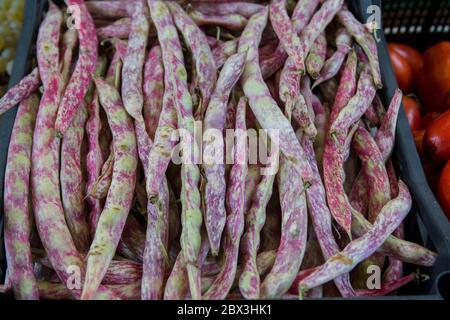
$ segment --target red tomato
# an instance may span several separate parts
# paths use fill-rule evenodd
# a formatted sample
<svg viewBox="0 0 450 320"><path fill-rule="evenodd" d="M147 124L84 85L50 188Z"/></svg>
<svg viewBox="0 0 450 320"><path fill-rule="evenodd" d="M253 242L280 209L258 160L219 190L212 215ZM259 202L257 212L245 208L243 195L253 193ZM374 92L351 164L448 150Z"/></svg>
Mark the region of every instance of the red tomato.
<svg viewBox="0 0 450 320"><path fill-rule="evenodd" d="M397 43L389 43L388 45L389 49L394 51L407 60L411 67L413 71L414 83L421 74L423 62L422 54L417 50L412 47L405 44Z"/></svg>
<svg viewBox="0 0 450 320"><path fill-rule="evenodd" d="M447 216L450 221L450 161L449 161L444 168L439 179L438 190L437 195L438 193L438 199L443 210Z"/></svg>
<svg viewBox="0 0 450 320"><path fill-rule="evenodd" d="M447 162L450 158L450 110L440 116L426 129L424 139L424 151L426 156L431 160L435 161L439 163L443 163Z"/></svg>
<svg viewBox="0 0 450 320"><path fill-rule="evenodd" d="M409 96L403 96L403 104L407 117L410 126L413 131L421 129L421 114L419 105L416 99L408 97Z"/></svg>
<svg viewBox="0 0 450 320"><path fill-rule="evenodd" d="M407 61L399 54L390 48L389 53L390 57L392 66L398 83L400 89L406 94L411 93L413 88L413 72L411 67Z"/></svg>
<svg viewBox="0 0 450 320"><path fill-rule="evenodd" d="M427 112L422 118L422 127L425 129L429 127L441 114L442 113L436 112Z"/></svg>
<svg viewBox="0 0 450 320"><path fill-rule="evenodd" d="M450 41L443 41L428 49L423 56L423 68L422 75L419 79L419 90L422 101L427 110L444 112L450 108Z"/></svg>

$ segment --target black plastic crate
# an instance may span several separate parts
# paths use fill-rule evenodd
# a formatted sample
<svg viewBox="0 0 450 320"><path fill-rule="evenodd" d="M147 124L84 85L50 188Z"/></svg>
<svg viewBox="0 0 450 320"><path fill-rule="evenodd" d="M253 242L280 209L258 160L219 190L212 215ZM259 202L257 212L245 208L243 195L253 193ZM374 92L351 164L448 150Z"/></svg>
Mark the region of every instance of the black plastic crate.
<svg viewBox="0 0 450 320"><path fill-rule="evenodd" d="M400 295L376 298L382 300L390 299L401 300L423 300L450 299L450 224L440 208L426 181L405 114L402 109L399 115L395 153L397 172L409 187L414 201L413 209L405 221L405 235L407 239L426 246L438 253L438 258L434 266L430 268L420 268L422 274L430 275L430 280L419 285L415 284L410 284L398 291ZM29 70L30 59L34 56L34 44L37 31L47 4L47 0L26 0L24 24L14 66L13 74L10 81L10 85L17 83ZM10 136L17 108L14 108L0 118L0 180L0 223L3 215L3 192L4 170ZM381 40L378 46L381 69L384 88L380 94L385 105L390 101L397 86L396 80L390 65L384 34L381 34ZM381 8L381 1L348 1L350 9L360 21L366 21L372 13L367 10L372 4ZM418 267L405 264L405 273L415 271ZM3 239L1 240L3 251L4 251ZM3 283L4 272L0 282ZM2 265L6 266L5 258ZM2 231L4 226L0 225Z"/></svg>
<svg viewBox="0 0 450 320"><path fill-rule="evenodd" d="M383 0L383 16L384 31L389 41L413 43L415 47L423 50L437 42L449 38L450 28L450 0Z"/></svg>

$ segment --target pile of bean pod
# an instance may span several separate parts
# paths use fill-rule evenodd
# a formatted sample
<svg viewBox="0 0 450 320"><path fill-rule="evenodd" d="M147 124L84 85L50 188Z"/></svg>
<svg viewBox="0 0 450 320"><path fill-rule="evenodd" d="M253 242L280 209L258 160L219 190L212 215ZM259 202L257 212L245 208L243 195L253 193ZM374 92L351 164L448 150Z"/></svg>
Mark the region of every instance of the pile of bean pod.
<svg viewBox="0 0 450 320"><path fill-rule="evenodd" d="M39 29L36 46L37 67L0 99L0 114L19 104L9 148L4 193L4 229L7 264L6 282L0 289L21 299L245 299L376 296L391 294L419 277L402 272L404 263L431 267L437 254L417 244L404 240L402 222L413 204L408 188L396 175L391 157L394 144L394 134L402 96L399 90L386 107L376 93L382 87L376 42L369 30L354 17L343 0L201 1L159 1L155 0L111 1L66 0L63 8L51 3ZM215 147L214 139L196 139L198 123L206 130L214 129L224 136L227 129L238 131L231 153L216 150L221 161L227 154L233 161L196 162L193 157ZM249 162L253 151L244 134L252 128L265 143L268 161ZM178 146L182 161L173 161L174 151ZM379 280L371 277L378 267ZM270 165L278 170L265 172Z"/></svg>

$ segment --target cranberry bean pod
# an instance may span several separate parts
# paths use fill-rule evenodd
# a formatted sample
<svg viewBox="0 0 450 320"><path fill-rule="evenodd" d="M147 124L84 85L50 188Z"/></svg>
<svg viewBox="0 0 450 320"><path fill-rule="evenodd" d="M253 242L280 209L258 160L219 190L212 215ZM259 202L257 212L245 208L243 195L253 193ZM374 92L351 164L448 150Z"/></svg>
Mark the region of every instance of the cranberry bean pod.
<svg viewBox="0 0 450 320"><path fill-rule="evenodd" d="M258 44L260 41L262 32L267 24L268 12L267 8L255 14L250 20L241 37L239 44L239 52L243 52L247 51L247 62L241 80L244 92L249 99L249 104L258 121L264 129L277 129L279 134L279 139L280 143L279 148L288 160L292 161L301 175L306 185L309 181L312 173L309 165L303 160L303 151L295 135L295 133L290 123L283 114L278 106L271 96L266 84L264 83L259 66L258 49ZM278 141L278 137L275 137L274 130L269 130L269 134L273 141Z"/></svg>
<svg viewBox="0 0 450 320"><path fill-rule="evenodd" d="M38 68L35 68L30 74L26 76L17 84L9 89L3 96L0 100L0 115L4 113L28 97L36 90L37 90L40 84L40 78Z"/></svg>
<svg viewBox="0 0 450 320"><path fill-rule="evenodd" d="M306 59L306 69L309 75L314 79L318 78L323 67L325 63L326 55L327 43L325 33L321 32L314 42L308 55Z"/></svg>
<svg viewBox="0 0 450 320"><path fill-rule="evenodd" d="M60 54L59 49L60 33L63 21L63 15L61 10L50 0L49 9L39 29L37 38L36 53L39 71L44 88L47 86L50 76L55 72L59 71Z"/></svg>
<svg viewBox="0 0 450 320"><path fill-rule="evenodd" d="M224 156L216 153L211 160L204 159L203 170L205 178L205 200L206 204L205 223L211 247L212 254L217 255L220 247L221 237L226 221L225 201L226 189ZM206 133L211 132L218 135L222 138L222 133L225 128L225 124L227 105L231 91L241 76L245 65L246 56L246 52L240 52L230 57L225 63L222 69L210 102L206 111L204 122L204 129ZM203 146L203 155L204 157L217 147L216 137L211 140L205 139Z"/></svg>
<svg viewBox="0 0 450 320"><path fill-rule="evenodd" d="M131 119L127 115L122 103L119 95L115 88L108 84L100 78L96 78L95 80L101 103L107 114L109 125L113 134L114 166L111 186L106 201L105 206L99 220L96 232L87 257L87 268L85 281L82 294L82 299L91 299L93 298L105 274L109 264L114 254L126 221L127 216L131 207L136 180L137 155L135 134Z"/></svg>
<svg viewBox="0 0 450 320"><path fill-rule="evenodd" d="M88 251L90 243L90 232L86 217L83 198L84 188L85 183L81 166L81 147L84 137L85 124L87 119L87 111L85 106L81 106L76 113L72 122L68 129L62 142L61 151L61 161L60 176L62 203L67 224L77 248L82 254Z"/></svg>
<svg viewBox="0 0 450 320"><path fill-rule="evenodd" d="M4 209L4 237L8 270L8 276L14 291L15 298L19 300L34 300L39 299L36 280L34 275L31 254L30 235L32 227L32 212L30 206L29 180L31 169L31 156L33 140L33 134L39 102L39 97L35 93L20 103L16 117L9 145L7 162L5 172Z"/></svg>
<svg viewBox="0 0 450 320"><path fill-rule="evenodd" d="M299 283L299 292L301 293L325 283L335 277L350 271L361 261L368 257L377 250L401 222L408 213L412 205L412 200L406 185L400 181L399 186L400 192L398 197L390 201L382 210L377 218L375 223L369 231L361 237L349 243L344 250L329 258L326 263L318 268Z"/></svg>
<svg viewBox="0 0 450 320"><path fill-rule="evenodd" d="M74 70L68 84L65 89L58 111L55 127L58 134L64 135L72 120L76 112L80 107L87 91L97 62L98 50L97 36L93 20L87 9L83 0L65 0L69 6L75 6L79 13L79 20L80 24L78 29L79 45L79 53L77 62Z"/></svg>
<svg viewBox="0 0 450 320"><path fill-rule="evenodd" d="M174 2L168 2L167 4L173 16L174 21L177 27L183 35L185 43L188 45L193 55L195 67L195 79L193 79L194 85L201 91L201 103L197 109L195 114L195 118L203 118L204 113L209 103L217 78L216 74L217 70L210 47L209 46L205 35L203 32L178 4Z"/></svg>

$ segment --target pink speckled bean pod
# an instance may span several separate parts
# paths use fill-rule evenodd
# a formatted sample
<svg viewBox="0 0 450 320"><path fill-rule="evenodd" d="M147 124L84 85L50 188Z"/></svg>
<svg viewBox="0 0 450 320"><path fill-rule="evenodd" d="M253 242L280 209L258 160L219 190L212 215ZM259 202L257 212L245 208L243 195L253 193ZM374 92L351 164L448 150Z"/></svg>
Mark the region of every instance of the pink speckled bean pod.
<svg viewBox="0 0 450 320"><path fill-rule="evenodd" d="M146 49L148 41L149 29L149 16L148 7L145 0L138 0L134 2L134 12L132 16L132 21L126 56L123 58L122 77L122 84L121 93L124 106L132 118L138 122L143 122L142 110L144 101L143 92L143 71L146 55Z"/></svg>
<svg viewBox="0 0 450 320"><path fill-rule="evenodd" d="M137 155L135 134L131 118L127 115L122 103L119 95L115 88L98 77L95 80L101 103L107 114L109 123L113 136L114 165L112 182L108 194L104 208L98 223L96 232L87 257L87 268L85 281L82 294L82 299L91 299L95 297L95 294L105 274L109 264L114 254L126 221L132 202L136 179Z"/></svg>
<svg viewBox="0 0 450 320"><path fill-rule="evenodd" d="M353 15L348 9L343 8L337 15L338 20L347 30L351 34L355 40L361 47L369 60L369 62L373 78L373 82L378 89L381 89L383 86L381 78L380 68L377 49L377 44L375 40L371 34L367 30Z"/></svg>
<svg viewBox="0 0 450 320"><path fill-rule="evenodd" d="M345 160L344 156L343 141L337 142L333 141L330 134L328 134L325 143L325 148L323 156L323 165L324 183L327 193L327 199L330 209L332 215L340 225L344 225L347 232L350 233L351 221L351 210L344 188L344 172L343 167ZM356 88L356 54L350 54L343 72L330 117L330 124L332 125L340 112L347 104L351 99L355 92ZM347 130L344 135L347 136Z"/></svg>
<svg viewBox="0 0 450 320"><path fill-rule="evenodd" d="M231 30L237 31L241 30L246 27L247 22L247 18L239 14L219 15L206 15L196 10L191 10L187 12L194 21L198 26L211 25L218 27L222 27Z"/></svg>
<svg viewBox="0 0 450 320"><path fill-rule="evenodd" d="M240 240L244 229L245 219L244 215L245 211L244 203L245 201L246 178L248 165L247 144L245 132L246 128L246 113L247 99L244 97L239 100L236 112L236 123L235 127L236 133L236 137L234 159L234 164L230 172L229 185L227 193L227 207L229 211L226 222L226 236L224 244L225 258L225 262L221 271L213 283L204 296L205 299L221 300L225 299L231 288L235 277L238 259ZM245 56L241 54L243 64Z"/></svg>
<svg viewBox="0 0 450 320"><path fill-rule="evenodd" d="M175 103L173 97L173 87L170 81L170 74L164 69L164 90L163 103L158 125L155 134L154 145L150 152L148 173L146 186L148 198L154 202L157 202L160 183L164 177L171 158L171 154L176 142L171 138L174 134L178 126L177 111L175 108ZM156 28L161 49L162 55L175 54L179 60L183 60L183 55L177 31L172 20L170 13L165 5L159 2L149 1L148 3L150 10L151 17Z"/></svg>
<svg viewBox="0 0 450 320"><path fill-rule="evenodd" d="M147 222L146 238L145 249L143 258L142 299L147 300L161 299L163 294L163 286L166 262L167 262L169 222L169 191L166 179L162 179L159 190L159 202L155 204L147 200L147 213L148 217ZM138 152L144 171L145 176L148 177L149 159L148 157L152 146L152 142L146 130L144 120L142 114L135 122L135 127L137 140ZM140 115L142 110L136 110Z"/></svg>
<svg viewBox="0 0 450 320"><path fill-rule="evenodd" d="M177 50L181 48L175 33L171 41L178 52L168 51L168 45L163 46L161 37L163 33L167 33L167 26L173 26L167 5L161 1L148 1L153 20L156 26L162 49L167 86L171 91L177 114L178 126L185 132L181 140L181 146L184 151L181 171L182 187L181 193L182 213L182 232L180 241L184 258L186 262L191 294L193 299L201 299L201 281L199 256L201 244L201 237L202 213L200 209L201 199L198 187L200 179L200 172L192 157L199 152L194 133L194 122L192 100L187 87L187 73L182 59L178 58L183 54ZM179 5L174 3L168 3L177 20L181 31L188 31L183 29L186 23L191 27L191 22ZM188 32L189 37L195 35L190 47L200 49L201 57L205 54L203 42L209 48L206 38L199 29L193 33ZM155 16L165 21L167 25L160 25L155 21ZM206 76L210 76L209 70L202 70ZM191 157L188 157L188 150L192 150ZM196 42L203 36L204 41ZM204 95L203 102L209 100ZM200 64L206 63L201 58ZM214 81L207 86L213 85Z"/></svg>
<svg viewBox="0 0 450 320"><path fill-rule="evenodd" d="M72 122L68 129L62 142L61 153L61 163L60 174L62 202L67 225L70 231L76 247L81 253L85 253L89 250L90 240L90 232L86 217L86 213L84 209L84 205L83 196L85 183L81 166L81 147L84 137L84 131L87 118L87 111L85 106L81 106L76 113Z"/></svg>
<svg viewBox="0 0 450 320"><path fill-rule="evenodd" d="M164 89L164 69L161 50L161 47L157 45L152 48L149 53L144 68L144 84L143 88L144 96L144 102L143 113L146 129L150 139L154 140L163 105Z"/></svg>
<svg viewBox="0 0 450 320"><path fill-rule="evenodd" d="M95 300L135 300L139 299L140 295L141 288L139 282L135 283L129 284L105 285L96 292L93 298ZM47 300L65 300L72 299L72 296L70 295L70 291L65 288L62 284L46 282L41 281L38 283L39 293L42 299Z"/></svg>
<svg viewBox="0 0 450 320"><path fill-rule="evenodd" d="M266 84L264 82L259 66L258 49L258 45L261 39L261 35L267 23L268 13L268 7L253 16L250 20L239 41L239 52L243 52L247 51L247 61L241 80L244 92L249 99L249 104L255 116L262 128L270 130L268 133L274 141L279 141L273 129L277 129L280 143L279 148L288 160L292 161L302 177L304 184L308 184L312 174L310 166L303 160L303 151L295 135L293 128L271 96Z"/></svg>
<svg viewBox="0 0 450 320"><path fill-rule="evenodd" d="M205 218L205 223L211 247L212 254L217 255L219 251L222 233L226 222L225 199L226 189L224 155L218 152L213 154L211 152L217 148L219 142L211 136L211 139L205 139L203 146L203 157L208 155L210 159L205 159L202 167L205 179L204 193L206 207ZM241 76L245 65L246 56L246 52L240 52L230 57L225 63L219 76L217 83L206 112L203 125L206 133L210 132L222 136L222 133L225 128L227 105L231 91Z"/></svg>
<svg viewBox="0 0 450 320"><path fill-rule="evenodd" d="M78 42L78 35L76 30L70 29L64 33L62 41L61 56L61 77L63 82L67 83L74 53Z"/></svg>
<svg viewBox="0 0 450 320"><path fill-rule="evenodd" d="M391 190L387 173L381 153L374 139L370 135L368 131L362 127L360 127L354 136L353 145L361 160L368 187L369 196L369 221L373 223L382 208L390 199L390 190Z"/></svg>
<svg viewBox="0 0 450 320"><path fill-rule="evenodd" d="M373 226L366 234L348 244L345 249L331 257L323 265L318 268L299 283L299 292L301 293L325 283L335 278L335 277L351 271L358 263L373 254L383 243L407 215L412 205L412 200L407 187L401 180L399 186L400 192L398 197L392 200L382 209Z"/></svg>
<svg viewBox="0 0 450 320"><path fill-rule="evenodd" d="M113 18L118 19L131 15L133 11L134 5L134 1L87 1L86 6L91 15L95 17L109 18Z"/></svg>
<svg viewBox="0 0 450 320"><path fill-rule="evenodd" d="M103 279L102 284L109 285L122 285L136 283L141 281L142 275L142 264L133 261L123 260L112 260L106 273Z"/></svg>
<svg viewBox="0 0 450 320"><path fill-rule="evenodd" d="M216 66L217 68L221 68L227 59L232 55L236 53L238 46L238 39L234 39L228 41L219 43L218 45L213 48L212 52Z"/></svg>
<svg viewBox="0 0 450 320"><path fill-rule="evenodd" d="M307 234L307 207L305 194L303 192L303 186L301 182L301 178L293 165L283 157L280 158L280 169L278 175L278 185L280 196L280 200L282 211L282 215L281 238L275 262L270 272L266 277L261 286L261 298L269 298L267 299L279 298L286 293L294 280L302 262L306 246Z"/></svg>
<svg viewBox="0 0 450 320"><path fill-rule="evenodd" d="M430 250L417 244L399 239L392 235L390 235L385 242L376 252L388 256L407 263L423 266L429 266L433 265L438 255ZM353 210L352 231L358 237L362 236L371 230L372 224L368 221L357 211Z"/></svg>
<svg viewBox="0 0 450 320"><path fill-rule="evenodd" d="M132 23L132 19L128 17L124 17L115 21L112 23L97 29L97 34L99 39L106 39L111 38L126 39L129 37Z"/></svg>
<svg viewBox="0 0 450 320"><path fill-rule="evenodd" d="M83 0L66 0L67 5L76 7L79 14L79 20L80 24L78 29L79 45L79 51L77 63L67 86L66 87L59 106L57 118L55 124L55 129L59 135L64 135L71 122L74 115L81 105L90 83L97 62L98 52L98 45L96 32L92 17L89 13Z"/></svg>
<svg viewBox="0 0 450 320"><path fill-rule="evenodd" d="M394 292L407 284L412 282L416 280L417 276L415 272L400 278L394 280L384 283L380 289L374 289L356 290L357 295L359 296L368 297L385 296L390 294Z"/></svg>
<svg viewBox="0 0 450 320"><path fill-rule="evenodd" d="M174 21L177 27L182 34L185 42L189 47L193 56L195 68L195 76L193 80L193 85L200 90L201 96L200 104L195 113L195 118L197 119L202 118L208 105L217 79L217 70L212 53L204 33L177 3L173 2L168 2L167 4L173 16Z"/></svg>
<svg viewBox="0 0 450 320"><path fill-rule="evenodd" d="M313 95L312 98L312 107L315 112L315 125L317 130L317 134L314 143L314 149L316 157L317 165L319 169L321 176L323 176L323 156L325 148L325 143L326 139L329 120L329 111L327 106L322 105L321 101L319 100L317 96Z"/></svg>
<svg viewBox="0 0 450 320"><path fill-rule="evenodd" d="M60 33L63 21L63 12L50 0L49 9L39 29L36 47L36 53L39 71L44 88L46 87L50 76L55 72L59 71L59 64L60 54L59 49Z"/></svg>
<svg viewBox="0 0 450 320"><path fill-rule="evenodd" d="M276 174L270 174L262 177L254 196L251 208L246 215L245 232L242 238L241 250L243 254L243 271L239 279L239 287L242 294L246 299L258 299L260 296L260 279L256 263L256 258L260 243L260 233L264 225L266 217L266 208L273 191L273 186ZM269 162L271 166L278 167L278 155L272 154L270 157Z"/></svg>
<svg viewBox="0 0 450 320"><path fill-rule="evenodd" d="M249 18L258 11L264 7L259 4L240 1L241 2L227 3L217 3L213 4L205 3L199 2L201 3L194 3L190 4L194 9L206 15L227 15L238 14L243 16Z"/></svg>
<svg viewBox="0 0 450 320"><path fill-rule="evenodd" d="M340 28L336 33L336 43L337 49L330 58L327 59L321 71L319 76L314 83L313 88L324 82L329 80L336 76L341 68L342 64L344 63L345 59L351 48L352 42L352 37L348 33L345 28Z"/></svg>
<svg viewBox="0 0 450 320"><path fill-rule="evenodd" d="M269 8L270 14L270 21L279 39L281 44L288 55L298 73L305 73L305 57L301 43L296 31L289 18L286 7L286 0L271 0Z"/></svg>
<svg viewBox="0 0 450 320"><path fill-rule="evenodd" d="M306 137L302 137L302 145L305 151L306 156L313 170L315 180L310 189L307 190L307 198L310 210L310 214L315 233L322 252L325 259L328 259L339 251L339 247L335 240L332 230L332 225L331 214L327 204L325 191L317 165L315 158L313 146L311 140ZM343 275L334 279L334 283L343 297L354 296L354 292L350 283L349 274L343 274Z"/></svg>
<svg viewBox="0 0 450 320"><path fill-rule="evenodd" d="M189 283L188 274L186 268L186 263L182 252L180 251L173 266L168 279L167 278L164 295L164 300L181 300L185 299L188 294L189 290ZM199 261L203 264L209 251L209 240L208 242L205 236L203 240L202 238L201 247L199 253Z"/></svg>
<svg viewBox="0 0 450 320"><path fill-rule="evenodd" d="M31 73L26 76L17 84L9 89L3 96L0 100L0 115L4 113L28 97L36 90L37 90L40 84L40 80L38 68L35 68Z"/></svg>
<svg viewBox="0 0 450 320"><path fill-rule="evenodd" d="M109 156L101 167L100 173L87 190L87 196L98 200L103 199L107 196L108 191L110 187L112 178L114 161L114 152L111 152L110 156Z"/></svg>
<svg viewBox="0 0 450 320"><path fill-rule="evenodd" d="M366 182L369 199L368 210L368 220L373 223L383 207L391 199L390 194L390 185L385 165L380 151L375 141L367 130L360 126L356 132L353 139L353 146L361 161ZM377 265L382 268L384 261L384 257L380 255L376 254L363 262L357 267L354 280L360 283L357 287L365 287L368 277L367 268L372 265Z"/></svg>
<svg viewBox="0 0 450 320"><path fill-rule="evenodd" d="M32 189L32 202L35 220L40 239L54 269L63 283L66 284L71 275L70 270L74 265L84 274L84 263L82 257L75 247L72 237L65 221L64 212L61 201L59 175L59 167L60 141L55 134L54 123L59 102L62 83L58 74L51 76L40 103L33 140L31 185Z"/></svg>
<svg viewBox="0 0 450 320"><path fill-rule="evenodd" d="M387 112L384 117L375 138L376 143L382 155L383 162L387 161L391 154L394 146L396 125L397 123L398 114L401 104L402 98L402 94L400 90L397 89L392 99ZM365 212L367 207L368 199L367 201L368 196L367 191L366 182L362 173L359 173L353 184L350 194L350 200L354 209L360 212Z"/></svg>
<svg viewBox="0 0 450 320"><path fill-rule="evenodd" d="M301 76L292 60L288 59L283 68L280 76L279 89L280 98L286 105L287 110L292 109L294 119L305 132L309 136L314 137L318 133L311 118L308 114L306 102L302 94L299 93L300 89L300 82ZM310 19L319 3L319 1L308 1L302 0L297 3L292 16L292 22L294 29L297 34L305 27Z"/></svg>
<svg viewBox="0 0 450 320"><path fill-rule="evenodd" d="M306 59L306 69L309 75L314 79L318 78L323 67L325 63L326 55L327 43L325 33L321 32L314 42L308 55Z"/></svg>
<svg viewBox="0 0 450 320"><path fill-rule="evenodd" d="M256 263L257 265L258 272L261 277L265 276L270 270L274 263L276 256L276 250L271 250L269 251L265 251L258 254ZM211 286L215 280L215 277L207 276L202 277L202 289L206 292ZM238 287L240 275L242 274L243 269L242 265L238 265L236 269L235 277L232 285L231 290L235 289Z"/></svg>
<svg viewBox="0 0 450 320"><path fill-rule="evenodd" d="M104 159L100 143L100 138L102 127L102 122L100 116L100 105L97 91L93 88L94 92L92 97L92 101L87 103L88 118L86 124L86 132L88 144L88 152L86 156L87 177L86 186L86 191L89 192L93 187L97 179L100 175ZM102 210L101 202L95 197L88 196L86 199L89 206L88 222L90 230L91 238L93 238L100 214ZM97 67L96 74L101 75L105 67L105 63L104 59L101 59Z"/></svg>
<svg viewBox="0 0 450 320"><path fill-rule="evenodd" d="M261 57L260 64L261 72L263 79L267 79L274 75L277 71L283 67L288 56L281 45L279 45L276 49L271 56L265 57Z"/></svg>
<svg viewBox="0 0 450 320"><path fill-rule="evenodd" d="M33 140L33 134L37 112L39 104L39 98L35 93L28 98L22 101L19 106L10 140L5 173L4 206L4 238L8 271L8 276L14 291L15 298L19 300L35 300L39 299L36 281L33 271L31 252L30 237L32 226L32 214L29 201L30 197L29 188L29 180L31 169L31 156Z"/></svg>

